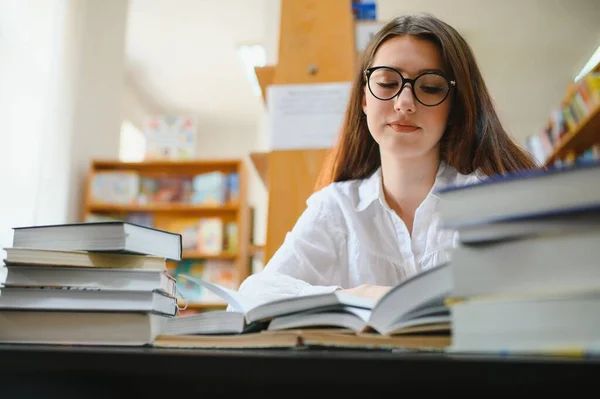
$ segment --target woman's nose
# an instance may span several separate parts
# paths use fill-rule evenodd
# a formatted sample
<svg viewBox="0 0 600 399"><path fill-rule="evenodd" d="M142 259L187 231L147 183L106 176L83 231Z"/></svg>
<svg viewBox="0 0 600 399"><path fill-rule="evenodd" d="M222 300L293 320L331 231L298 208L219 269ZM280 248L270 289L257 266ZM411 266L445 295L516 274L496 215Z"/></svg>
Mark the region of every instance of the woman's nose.
<svg viewBox="0 0 600 399"><path fill-rule="evenodd" d="M409 85L405 85L400 92L396 97L394 101L394 110L409 113L414 113L416 108L416 101L412 92L412 87Z"/></svg>

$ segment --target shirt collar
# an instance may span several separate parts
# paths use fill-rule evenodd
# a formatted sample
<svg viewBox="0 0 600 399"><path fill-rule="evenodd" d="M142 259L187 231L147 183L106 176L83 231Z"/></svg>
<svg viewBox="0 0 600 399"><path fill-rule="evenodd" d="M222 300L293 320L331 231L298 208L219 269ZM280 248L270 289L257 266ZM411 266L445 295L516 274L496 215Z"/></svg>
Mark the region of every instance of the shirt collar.
<svg viewBox="0 0 600 399"><path fill-rule="evenodd" d="M356 207L356 211L361 211L365 210L368 206L376 200L379 199L383 200L384 199L382 187L382 182L381 167L379 167L371 176L363 180L360 184L358 190L358 203Z"/></svg>
<svg viewBox="0 0 600 399"><path fill-rule="evenodd" d="M355 209L360 212L364 210L377 199L384 208L389 208L385 200L385 197L383 192L381 166L371 175L371 176L363 180L358 189L359 198L358 203ZM449 169L444 161L440 161L440 163L432 191L433 194L435 188L439 186L447 183L448 177L446 172L449 172Z"/></svg>

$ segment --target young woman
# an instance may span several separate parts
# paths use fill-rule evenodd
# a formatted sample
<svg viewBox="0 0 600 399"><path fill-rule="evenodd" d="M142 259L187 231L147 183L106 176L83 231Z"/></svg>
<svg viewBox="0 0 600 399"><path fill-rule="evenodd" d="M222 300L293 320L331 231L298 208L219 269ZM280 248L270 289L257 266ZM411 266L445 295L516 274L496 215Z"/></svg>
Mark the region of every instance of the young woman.
<svg viewBox="0 0 600 399"><path fill-rule="evenodd" d="M239 291L259 302L294 296L341 290L377 299L393 286L422 271L449 260L455 232L441 228L435 189L446 184L470 184L491 175L536 167L530 156L511 139L501 124L470 47L456 30L432 15L404 15L392 20L372 39L355 77L333 168L333 182L313 194L307 202L307 208L262 272L252 275L243 282Z"/></svg>

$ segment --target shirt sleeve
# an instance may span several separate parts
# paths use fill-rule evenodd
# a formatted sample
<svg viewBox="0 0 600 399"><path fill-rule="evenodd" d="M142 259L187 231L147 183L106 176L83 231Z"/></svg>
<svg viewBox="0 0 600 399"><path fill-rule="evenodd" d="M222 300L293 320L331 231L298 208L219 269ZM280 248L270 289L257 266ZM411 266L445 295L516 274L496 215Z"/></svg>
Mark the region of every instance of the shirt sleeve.
<svg viewBox="0 0 600 399"><path fill-rule="evenodd" d="M263 270L248 277L240 286L239 292L246 296L251 298L253 303L261 303L287 297L331 292L341 288L340 268L342 264L346 262L347 255L344 249L347 235L341 222L341 213L337 203L325 189L312 195L307 202L307 207L301 215L290 232L286 234L284 241L269 261Z"/></svg>

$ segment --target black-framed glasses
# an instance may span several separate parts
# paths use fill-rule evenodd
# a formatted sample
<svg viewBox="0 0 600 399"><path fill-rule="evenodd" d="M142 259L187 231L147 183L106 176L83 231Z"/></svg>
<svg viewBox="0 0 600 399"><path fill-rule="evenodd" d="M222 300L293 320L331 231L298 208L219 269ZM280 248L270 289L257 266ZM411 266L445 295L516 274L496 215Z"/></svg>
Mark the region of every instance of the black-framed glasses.
<svg viewBox="0 0 600 399"><path fill-rule="evenodd" d="M456 82L447 78L439 72L431 71L427 71L422 73L413 79L405 78L400 72L393 68L385 66L377 66L369 68L364 71L368 87L373 96L380 100L385 101L393 99L401 93L406 84L409 84L413 95L418 102L426 106L435 106L440 104L447 98L451 88L456 86Z"/></svg>

